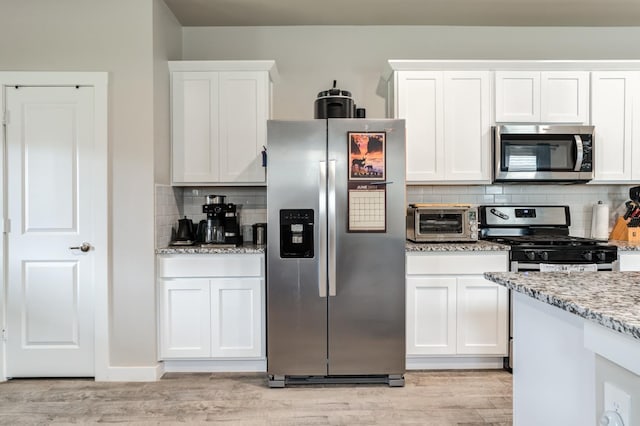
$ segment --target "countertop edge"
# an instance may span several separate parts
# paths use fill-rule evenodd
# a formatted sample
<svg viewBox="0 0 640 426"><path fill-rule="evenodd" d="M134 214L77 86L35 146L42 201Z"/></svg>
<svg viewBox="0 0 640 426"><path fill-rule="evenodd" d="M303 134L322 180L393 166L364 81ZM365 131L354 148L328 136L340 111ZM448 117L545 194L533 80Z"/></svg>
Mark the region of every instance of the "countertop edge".
<svg viewBox="0 0 640 426"><path fill-rule="evenodd" d="M498 284L542 302L596 323L604 327L636 339L640 340L640 327L634 326L623 321L609 314L601 312L555 295L548 292L544 292L527 286L522 284L515 283L508 278L501 277L505 273L499 273L485 272L484 277L489 280Z"/></svg>

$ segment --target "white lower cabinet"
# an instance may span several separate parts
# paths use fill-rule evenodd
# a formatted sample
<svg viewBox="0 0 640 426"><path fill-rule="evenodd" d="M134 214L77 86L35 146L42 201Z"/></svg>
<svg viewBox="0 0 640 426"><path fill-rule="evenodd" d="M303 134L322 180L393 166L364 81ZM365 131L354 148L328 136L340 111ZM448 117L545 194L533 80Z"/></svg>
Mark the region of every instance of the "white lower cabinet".
<svg viewBox="0 0 640 426"><path fill-rule="evenodd" d="M263 309L264 303L263 296L264 280L256 278L240 278L236 279L219 279L211 281L211 314L212 318L211 341L211 357L259 357L263 355L262 346L262 339Z"/></svg>
<svg viewBox="0 0 640 426"><path fill-rule="evenodd" d="M265 358L265 296L264 255L260 254L185 254L159 256L158 264L159 278L159 351L161 360L248 360Z"/></svg>
<svg viewBox="0 0 640 426"><path fill-rule="evenodd" d="M406 320L407 344L408 369L412 364L427 368L455 368L457 364L469 367L480 367L488 365L480 361L476 363L469 362L469 356L494 358L494 367L500 362L499 358L507 355L508 329L508 293L506 288L484 279L482 272L499 272L508 270L508 252L422 252L407 254L407 316ZM429 363L435 358L439 359L437 364Z"/></svg>
<svg viewBox="0 0 640 426"><path fill-rule="evenodd" d="M161 344L160 353L161 358L198 358L209 357L211 353L210 285L207 279L176 279L174 280L160 280L160 296L161 300L160 309Z"/></svg>
<svg viewBox="0 0 640 426"><path fill-rule="evenodd" d="M640 271L640 252L632 251L626 252L618 251L619 271Z"/></svg>

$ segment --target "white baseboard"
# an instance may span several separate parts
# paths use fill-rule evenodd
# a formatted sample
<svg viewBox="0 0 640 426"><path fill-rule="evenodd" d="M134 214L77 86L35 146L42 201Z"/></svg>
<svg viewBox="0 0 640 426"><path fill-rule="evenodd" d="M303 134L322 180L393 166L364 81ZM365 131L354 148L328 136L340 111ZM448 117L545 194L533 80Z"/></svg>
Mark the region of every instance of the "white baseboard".
<svg viewBox="0 0 640 426"><path fill-rule="evenodd" d="M407 356L406 361L406 370L441 369L503 369L503 357L442 357L420 356Z"/></svg>
<svg viewBox="0 0 640 426"><path fill-rule="evenodd" d="M164 373L163 363L158 363L157 365L145 367L117 367L111 366L106 369L105 376L96 376L94 380L98 381L130 382L149 382L158 381Z"/></svg>
<svg viewBox="0 0 640 426"><path fill-rule="evenodd" d="M164 372L266 372L266 358L252 360L164 360Z"/></svg>

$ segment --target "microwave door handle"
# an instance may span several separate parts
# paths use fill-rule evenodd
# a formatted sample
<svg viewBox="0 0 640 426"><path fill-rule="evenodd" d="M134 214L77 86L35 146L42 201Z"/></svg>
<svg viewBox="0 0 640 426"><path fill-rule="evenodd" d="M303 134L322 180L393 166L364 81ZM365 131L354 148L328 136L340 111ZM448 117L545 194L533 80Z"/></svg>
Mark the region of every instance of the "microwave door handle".
<svg viewBox="0 0 640 426"><path fill-rule="evenodd" d="M578 172L581 170L584 154L582 139L581 139L580 135L574 135L577 150L576 163L574 170L574 171Z"/></svg>

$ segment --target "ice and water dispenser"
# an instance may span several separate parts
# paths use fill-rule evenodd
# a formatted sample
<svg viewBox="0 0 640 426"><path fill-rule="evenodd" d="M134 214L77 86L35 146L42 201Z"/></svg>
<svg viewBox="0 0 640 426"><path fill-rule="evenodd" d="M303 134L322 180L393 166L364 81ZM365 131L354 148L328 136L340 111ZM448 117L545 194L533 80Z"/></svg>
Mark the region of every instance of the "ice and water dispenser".
<svg viewBox="0 0 640 426"><path fill-rule="evenodd" d="M284 209L280 211L280 258L314 258L314 211L311 209Z"/></svg>

